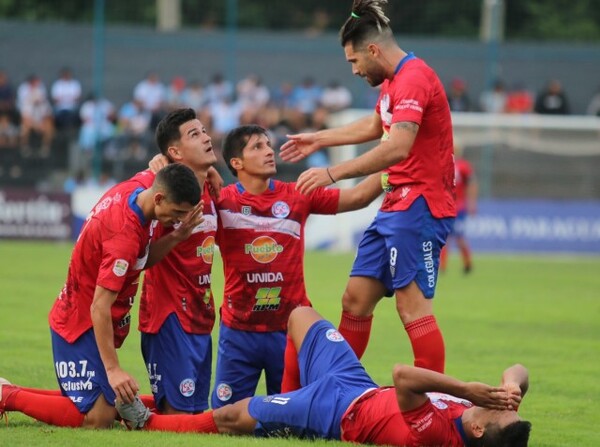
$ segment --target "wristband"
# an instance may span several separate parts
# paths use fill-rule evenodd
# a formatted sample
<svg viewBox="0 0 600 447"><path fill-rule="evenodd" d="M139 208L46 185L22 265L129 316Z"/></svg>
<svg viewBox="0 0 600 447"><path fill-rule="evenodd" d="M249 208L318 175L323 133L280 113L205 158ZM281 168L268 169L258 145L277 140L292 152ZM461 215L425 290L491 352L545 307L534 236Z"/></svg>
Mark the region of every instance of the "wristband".
<svg viewBox="0 0 600 447"><path fill-rule="evenodd" d="M326 171L329 177L332 182L332 184L335 184L336 182L332 176L329 170L329 166L328 168L327 166Z"/></svg>

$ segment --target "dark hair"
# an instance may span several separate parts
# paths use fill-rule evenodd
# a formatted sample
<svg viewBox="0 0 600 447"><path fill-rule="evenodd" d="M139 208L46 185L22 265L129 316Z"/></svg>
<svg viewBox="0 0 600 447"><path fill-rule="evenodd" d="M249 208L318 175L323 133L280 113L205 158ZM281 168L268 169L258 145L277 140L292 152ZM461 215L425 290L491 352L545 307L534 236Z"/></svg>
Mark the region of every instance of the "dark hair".
<svg viewBox="0 0 600 447"><path fill-rule="evenodd" d="M352 7L351 15L342 26L339 34L342 47L350 42L355 49L368 41L377 38L381 38L385 39L392 38L392 32L389 23L389 18L383 13L383 8L388 2L388 0L354 0Z"/></svg>
<svg viewBox="0 0 600 447"><path fill-rule="evenodd" d="M472 447L527 447L531 428L531 423L527 421L516 421L501 429L494 423L487 426L483 436L477 439L471 439L469 445Z"/></svg>
<svg viewBox="0 0 600 447"><path fill-rule="evenodd" d="M158 124L155 133L155 141L160 151L163 155L167 156L168 147L174 142L179 140L181 138L180 127L183 124L189 121L196 119L196 112L190 108L183 108L181 109L177 109L167 114Z"/></svg>
<svg viewBox="0 0 600 447"><path fill-rule="evenodd" d="M223 156L230 171L237 178L237 171L232 167L230 162L231 158L242 158L243 150L252 135L268 135L267 130L261 126L252 124L254 125L248 125L240 126L230 131L225 138L223 142Z"/></svg>
<svg viewBox="0 0 600 447"><path fill-rule="evenodd" d="M188 203L195 206L200 200L201 196L201 191L199 183L194 173L191 169L180 163L172 163L160 170L156 175L152 188L163 192L169 202L176 204Z"/></svg>

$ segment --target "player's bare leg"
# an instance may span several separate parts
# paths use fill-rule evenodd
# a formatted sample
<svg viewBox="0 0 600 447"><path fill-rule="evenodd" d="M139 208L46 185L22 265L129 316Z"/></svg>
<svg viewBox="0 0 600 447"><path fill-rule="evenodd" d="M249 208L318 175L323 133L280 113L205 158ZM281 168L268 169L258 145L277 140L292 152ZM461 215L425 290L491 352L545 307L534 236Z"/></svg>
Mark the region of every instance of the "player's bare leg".
<svg viewBox="0 0 600 447"><path fill-rule="evenodd" d="M414 355L414 365L443 373L445 364L445 348L443 338L433 313L432 300L425 297L414 280L407 286L395 291L397 311L410 339Z"/></svg>
<svg viewBox="0 0 600 447"><path fill-rule="evenodd" d="M82 425L83 428L91 428L95 429L112 427L117 416L117 412L114 406L110 405L105 399L102 394L95 402L90 411L86 413Z"/></svg>

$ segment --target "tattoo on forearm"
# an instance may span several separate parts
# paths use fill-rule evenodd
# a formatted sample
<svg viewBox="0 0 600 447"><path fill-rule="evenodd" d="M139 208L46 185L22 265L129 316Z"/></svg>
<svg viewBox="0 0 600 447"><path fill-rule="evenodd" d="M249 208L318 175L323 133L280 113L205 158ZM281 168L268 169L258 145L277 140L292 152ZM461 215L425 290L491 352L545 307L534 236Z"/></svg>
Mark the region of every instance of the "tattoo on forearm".
<svg viewBox="0 0 600 447"><path fill-rule="evenodd" d="M398 129L407 130L413 133L413 134L417 134L419 127L419 125L415 123L411 122L399 122L392 125Z"/></svg>

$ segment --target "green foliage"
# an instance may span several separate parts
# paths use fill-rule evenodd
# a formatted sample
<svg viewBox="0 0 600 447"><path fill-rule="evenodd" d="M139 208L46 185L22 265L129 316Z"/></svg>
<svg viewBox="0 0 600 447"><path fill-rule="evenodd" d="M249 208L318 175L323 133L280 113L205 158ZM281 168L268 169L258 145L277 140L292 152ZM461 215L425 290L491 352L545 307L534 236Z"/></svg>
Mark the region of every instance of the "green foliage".
<svg viewBox="0 0 600 447"><path fill-rule="evenodd" d="M180 0L183 25L189 27L223 27L227 22L227 10L230 5L237 4L237 22L240 27L281 30L324 29L335 33L350 14L351 2L312 0L295 1L287 0ZM506 39L567 40L600 41L600 10L597 0L526 0L505 0L506 16ZM396 33L404 35L452 36L477 39L479 32L483 0L429 0L420 2L389 1L387 12ZM92 22L95 0L0 0L0 17L35 21L50 20L81 22ZM107 23L129 23L154 27L156 20L156 0L105 0Z"/></svg>
<svg viewBox="0 0 600 447"><path fill-rule="evenodd" d="M598 440L596 423L600 418L600 410L594 403L594 397L600 395L600 364L597 358L600 351L600 303L598 299L600 258L536 257L475 255L475 271L469 276L462 275L458 259L450 257L449 270L440 277L435 303L436 316L444 334L447 352L447 372L463 379L497 383L502 369L518 361L529 367L531 379L530 390L520 411L521 416L533 422L531 445L538 447L595 446ZM56 389L47 321L47 314L64 281L71 249L71 244L2 242L0 246L0 283L2 287L0 318L0 375L21 385ZM332 447L345 445L337 442L308 442L297 440L234 438L214 435L126 432L118 426L112 431L89 431L49 427L17 413L10 413L8 427L0 422L0 445L15 446L85 445L92 447L109 445L154 447L199 445L206 446L297 446ZM413 361L410 344L396 314L393 299L384 299L376 309L371 340L363 360L367 369L378 383L391 384L391 369L394 363ZM353 255L309 252L306 257L306 276L309 295L316 309L335 324L339 321L340 300L353 259ZM135 314L132 332L119 353L122 366L139 380L144 393L150 392L139 348L139 336L135 329L137 322ZM218 304L223 291L220 258L215 256L213 287Z"/></svg>

